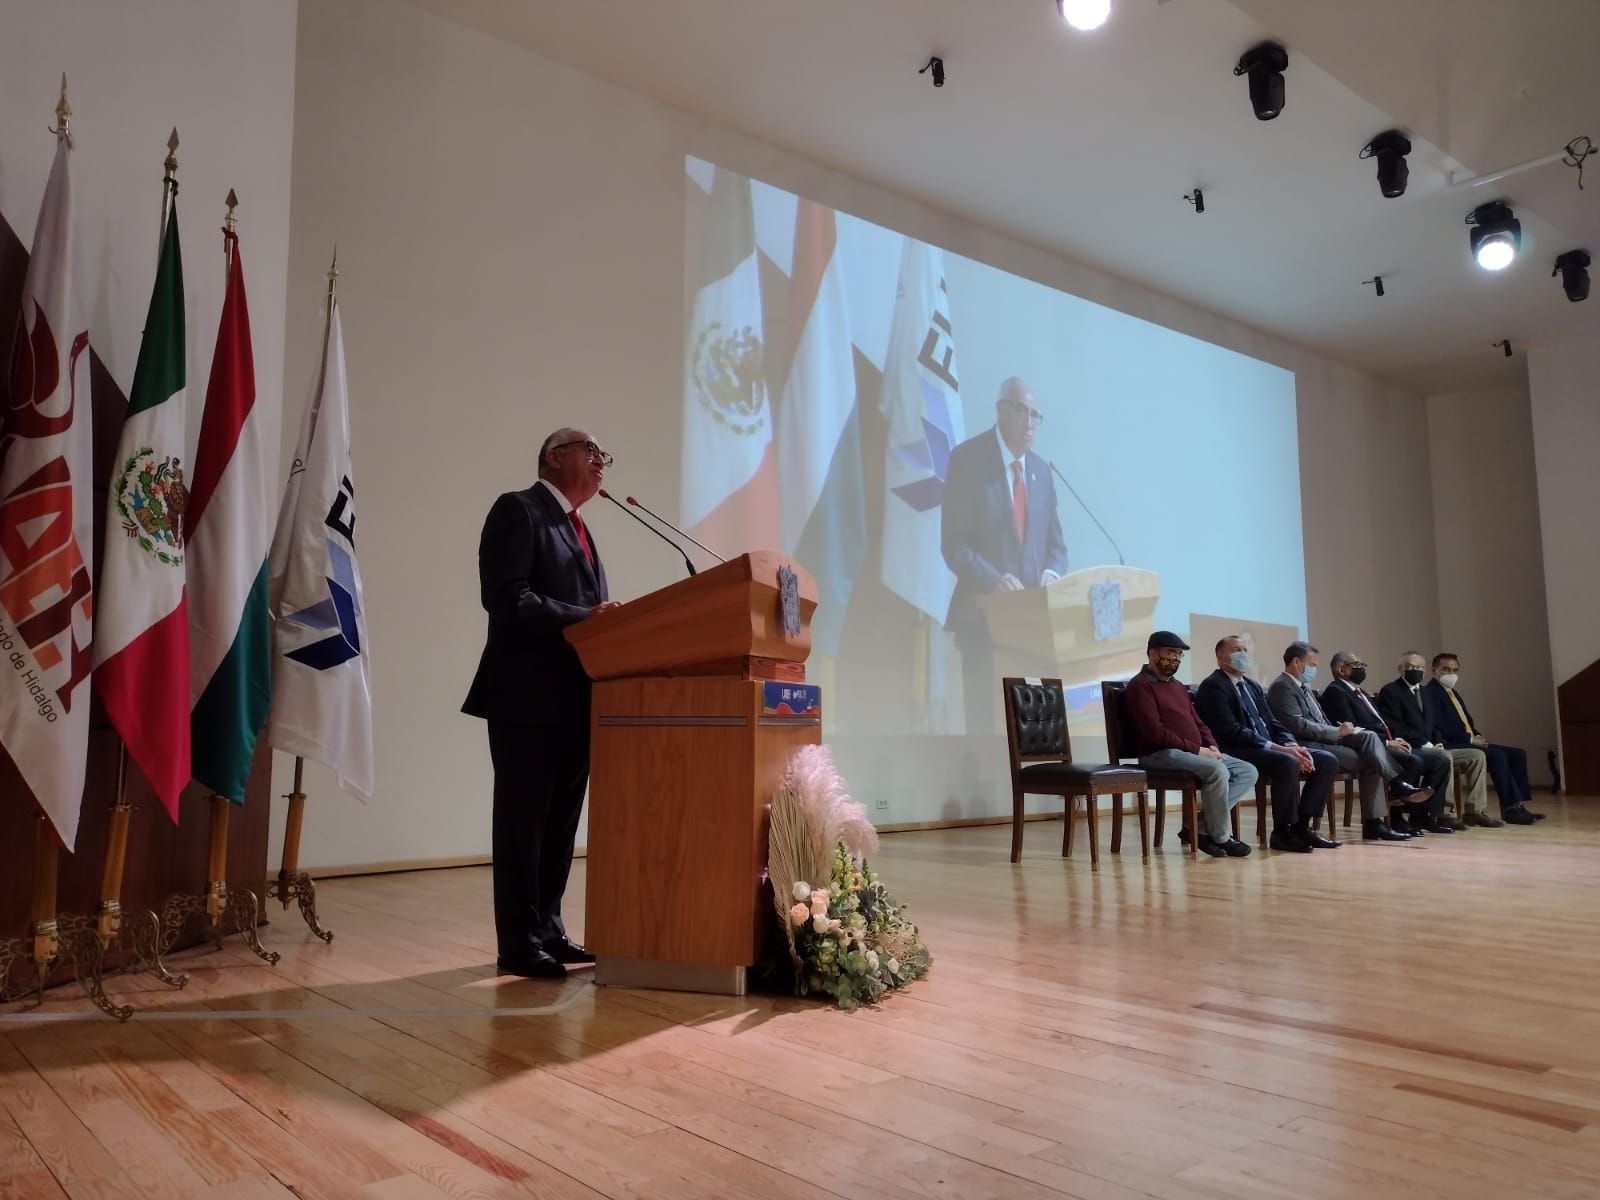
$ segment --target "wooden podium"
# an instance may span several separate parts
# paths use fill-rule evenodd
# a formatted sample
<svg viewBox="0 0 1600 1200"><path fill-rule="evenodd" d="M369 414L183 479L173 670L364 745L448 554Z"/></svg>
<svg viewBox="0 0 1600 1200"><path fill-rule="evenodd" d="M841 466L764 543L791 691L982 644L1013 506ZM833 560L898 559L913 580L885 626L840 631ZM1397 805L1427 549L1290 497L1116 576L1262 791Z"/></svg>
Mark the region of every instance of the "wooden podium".
<svg viewBox="0 0 1600 1200"><path fill-rule="evenodd" d="M1073 571L1045 586L989 594L978 598L995 648L997 674L1060 676L1066 688L1098 683L1101 679L1129 677L1146 663L1146 642L1153 628L1154 613L1160 590L1157 572L1123 566L1095 566Z"/></svg>
<svg viewBox="0 0 1600 1200"><path fill-rule="evenodd" d="M765 893L769 801L795 748L822 740L818 688L803 681L818 590L802 566L777 551L755 551L581 622L566 631L594 685L584 941L596 957L596 983L743 995L747 968L754 963L775 911Z"/></svg>

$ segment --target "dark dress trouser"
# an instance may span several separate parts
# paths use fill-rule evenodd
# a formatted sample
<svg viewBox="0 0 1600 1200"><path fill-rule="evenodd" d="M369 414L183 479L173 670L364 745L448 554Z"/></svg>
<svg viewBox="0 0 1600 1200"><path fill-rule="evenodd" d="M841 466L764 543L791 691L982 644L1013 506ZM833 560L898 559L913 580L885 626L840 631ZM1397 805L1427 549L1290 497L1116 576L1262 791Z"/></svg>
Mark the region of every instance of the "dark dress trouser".
<svg viewBox="0 0 1600 1200"><path fill-rule="evenodd" d="M1226 752L1255 766L1269 788L1275 828L1285 828L1320 817L1331 795L1338 770L1337 760L1331 752L1308 746L1317 770L1305 778L1303 788L1300 762L1292 755L1263 747L1247 749L1230 748Z"/></svg>
<svg viewBox="0 0 1600 1200"><path fill-rule="evenodd" d="M488 729L494 776L492 835L494 909L499 955L503 958L522 958L540 945L566 936L559 908L568 880L589 773L589 726L547 726L489 720Z"/></svg>

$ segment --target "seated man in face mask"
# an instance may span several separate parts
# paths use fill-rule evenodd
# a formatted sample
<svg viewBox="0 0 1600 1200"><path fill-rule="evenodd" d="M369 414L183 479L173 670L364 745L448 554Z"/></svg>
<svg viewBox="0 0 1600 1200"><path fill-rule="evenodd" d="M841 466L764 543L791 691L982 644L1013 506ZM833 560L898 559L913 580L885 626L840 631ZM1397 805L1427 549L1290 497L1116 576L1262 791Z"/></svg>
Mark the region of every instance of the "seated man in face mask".
<svg viewBox="0 0 1600 1200"><path fill-rule="evenodd" d="M1391 814L1392 827L1414 833L1429 832L1451 834L1456 831L1454 819L1443 816L1444 800L1452 766L1448 755L1436 753L1426 756L1404 739L1396 736L1381 716L1373 699L1363 688L1367 675L1366 664L1356 653L1342 650L1335 653L1330 663L1335 677L1320 694L1323 708L1332 720L1349 722L1382 738L1389 753L1402 770L1401 778L1414 785L1425 784L1433 793L1427 803Z"/></svg>
<svg viewBox="0 0 1600 1200"><path fill-rule="evenodd" d="M1502 827L1504 822L1488 814L1486 798L1486 765L1484 751L1473 746L1451 749L1443 745L1441 737L1432 723L1423 689L1428 676L1426 661L1418 651L1407 651L1399 660L1397 678L1384 685L1377 694L1377 705L1380 714L1394 734L1410 743L1414 751L1425 755L1434 752L1448 756L1452 763L1451 784L1456 786L1455 769L1459 768L1465 781L1464 820L1454 824L1489 828Z"/></svg>
<svg viewBox="0 0 1600 1200"><path fill-rule="evenodd" d="M1199 684L1195 700L1197 711L1215 735L1219 749L1254 766L1270 785L1274 822L1268 845L1274 850L1306 854L1314 849L1337 848L1341 842L1318 835L1309 824L1323 814L1338 772L1336 756L1326 750L1302 747L1270 711L1265 692L1249 675L1252 665L1242 637L1233 634L1220 640L1215 647L1217 669Z"/></svg>
<svg viewBox="0 0 1600 1200"><path fill-rule="evenodd" d="M1136 755L1142 768L1184 771L1197 777L1201 792L1200 831L1180 830L1181 842L1197 832L1196 849L1212 857L1244 857L1252 853L1248 845L1232 836L1230 815L1234 806L1254 788L1258 771L1248 763L1220 752L1212 733L1198 716L1187 686L1175 678L1188 645L1172 631L1156 631L1147 640L1148 665L1125 686L1124 701L1133 744L1125 751Z"/></svg>
<svg viewBox="0 0 1600 1200"><path fill-rule="evenodd" d="M1502 818L1507 824L1531 825L1545 816L1525 808L1531 792L1527 771L1526 752L1520 748L1490 743L1475 723L1464 701L1456 690L1459 679L1459 658L1453 652L1441 652L1432 659L1433 680L1423 689L1433 725L1440 733L1444 745L1450 748L1478 748L1484 752L1488 771L1499 797Z"/></svg>
<svg viewBox="0 0 1600 1200"><path fill-rule="evenodd" d="M1347 721L1337 724L1330 721L1312 687L1319 668L1319 650L1308 642L1293 642L1283 653L1285 669L1268 688L1268 704L1280 721L1302 744L1324 745L1337 757L1341 771L1358 775L1363 813L1363 840L1407 841L1412 835L1390 827L1384 793L1386 780L1390 799L1398 803L1421 804L1431 798L1431 790L1418 788L1401 778L1403 771L1386 749L1382 738Z"/></svg>

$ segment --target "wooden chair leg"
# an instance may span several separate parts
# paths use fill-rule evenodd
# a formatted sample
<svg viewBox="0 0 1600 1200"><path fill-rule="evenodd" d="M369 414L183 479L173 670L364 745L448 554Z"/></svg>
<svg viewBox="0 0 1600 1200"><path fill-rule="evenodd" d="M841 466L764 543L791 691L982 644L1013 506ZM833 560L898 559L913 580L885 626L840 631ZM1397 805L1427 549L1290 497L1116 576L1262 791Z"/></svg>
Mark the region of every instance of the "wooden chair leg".
<svg viewBox="0 0 1600 1200"><path fill-rule="evenodd" d="M1112 818L1111 852L1120 855L1124 814L1123 807L1123 796L1120 792L1112 796L1113 803Z"/></svg>
<svg viewBox="0 0 1600 1200"><path fill-rule="evenodd" d="M1242 824L1241 818L1237 804L1230 810L1230 818L1232 835L1235 840L1239 840Z"/></svg>
<svg viewBox="0 0 1600 1200"><path fill-rule="evenodd" d="M1073 846L1075 821L1075 797L1068 794L1065 798L1065 824L1063 848L1063 857L1070 858Z"/></svg>
<svg viewBox="0 0 1600 1200"><path fill-rule="evenodd" d="M1150 860L1151 845L1150 844L1148 814L1148 791L1142 790L1137 794L1142 856L1142 861L1147 867Z"/></svg>
<svg viewBox="0 0 1600 1200"><path fill-rule="evenodd" d="M1188 853L1191 858L1197 857L1198 840L1200 835L1199 809L1197 791L1192 788L1186 788L1182 793L1183 801L1184 823L1190 834Z"/></svg>
<svg viewBox="0 0 1600 1200"><path fill-rule="evenodd" d="M1265 846L1267 842L1266 808L1267 810L1266 789L1262 783L1258 781L1255 794L1256 816L1256 830L1258 846Z"/></svg>
<svg viewBox="0 0 1600 1200"><path fill-rule="evenodd" d="M1086 807L1086 822L1090 839L1091 867L1092 871L1098 871L1099 865L1098 842L1098 797L1091 792L1085 799Z"/></svg>
<svg viewBox="0 0 1600 1200"><path fill-rule="evenodd" d="M1163 843L1166 812L1165 797L1165 790L1158 788L1155 792L1155 816L1154 847L1159 849Z"/></svg>
<svg viewBox="0 0 1600 1200"><path fill-rule="evenodd" d="M1024 822L1024 792L1020 785L1013 783L1013 805L1012 840L1010 861L1014 864L1019 862L1021 854Z"/></svg>
<svg viewBox="0 0 1600 1200"><path fill-rule="evenodd" d="M1343 818L1343 827L1347 829L1351 827L1353 799L1353 787L1352 780L1347 777L1344 781L1343 788L1344 807ZM1330 814L1330 828L1334 822Z"/></svg>

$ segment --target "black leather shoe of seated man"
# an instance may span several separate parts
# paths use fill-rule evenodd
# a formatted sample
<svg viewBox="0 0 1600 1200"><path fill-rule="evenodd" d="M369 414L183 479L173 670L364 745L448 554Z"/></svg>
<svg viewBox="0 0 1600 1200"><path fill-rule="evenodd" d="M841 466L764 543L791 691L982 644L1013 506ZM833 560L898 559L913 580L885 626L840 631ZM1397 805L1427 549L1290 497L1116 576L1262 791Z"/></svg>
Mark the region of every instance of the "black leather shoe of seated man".
<svg viewBox="0 0 1600 1200"><path fill-rule="evenodd" d="M590 965L595 963L595 956L580 945L567 938L562 938L544 943L544 951L559 963L569 965Z"/></svg>

